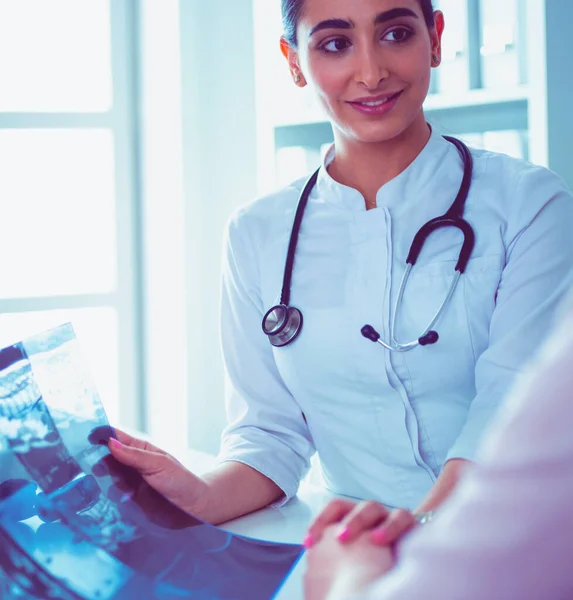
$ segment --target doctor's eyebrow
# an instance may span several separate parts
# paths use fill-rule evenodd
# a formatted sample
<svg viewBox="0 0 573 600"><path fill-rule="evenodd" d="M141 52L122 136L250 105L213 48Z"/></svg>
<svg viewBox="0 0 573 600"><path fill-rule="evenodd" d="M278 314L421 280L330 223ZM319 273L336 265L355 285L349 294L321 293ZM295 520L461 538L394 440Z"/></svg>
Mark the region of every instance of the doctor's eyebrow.
<svg viewBox="0 0 573 600"><path fill-rule="evenodd" d="M409 17L418 19L418 15L412 10L407 8L394 8L378 14L374 20L375 26L397 18ZM309 37L313 36L318 31L326 29L342 29L346 30L354 28L354 24L351 20L339 19L328 19L318 23L317 25L312 28L309 34Z"/></svg>

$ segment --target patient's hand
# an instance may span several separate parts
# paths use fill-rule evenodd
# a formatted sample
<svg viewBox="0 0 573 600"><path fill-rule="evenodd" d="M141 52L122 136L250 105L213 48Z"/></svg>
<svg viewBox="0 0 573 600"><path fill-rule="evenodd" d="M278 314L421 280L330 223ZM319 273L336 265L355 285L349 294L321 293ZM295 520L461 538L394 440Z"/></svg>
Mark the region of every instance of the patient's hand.
<svg viewBox="0 0 573 600"><path fill-rule="evenodd" d="M310 547L320 540L325 530L335 525L339 541L343 543L350 542L367 532L372 544L390 546L396 542L416 525L416 518L408 511L399 509L390 511L381 504L373 501L366 501L358 503L344 499L337 499L330 502L310 526L305 543L305 547Z"/></svg>
<svg viewBox="0 0 573 600"><path fill-rule="evenodd" d="M363 533L350 542L343 544L337 539L338 530L336 526L330 526L323 530L321 538L307 553L307 568L304 581L305 595L305 600L319 600L345 598L358 592L391 569L394 563L392 550L388 547L378 546L371 543L367 532Z"/></svg>

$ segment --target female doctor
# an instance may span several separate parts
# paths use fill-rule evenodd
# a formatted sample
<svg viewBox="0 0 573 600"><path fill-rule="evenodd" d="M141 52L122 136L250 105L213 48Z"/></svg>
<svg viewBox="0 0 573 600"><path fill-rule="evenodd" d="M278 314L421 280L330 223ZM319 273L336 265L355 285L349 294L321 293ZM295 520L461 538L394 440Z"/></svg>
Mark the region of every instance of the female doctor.
<svg viewBox="0 0 573 600"><path fill-rule="evenodd" d="M281 0L285 32L280 44L297 87L311 86L331 122L335 141L315 177L301 179L238 210L229 221L223 271L221 331L227 382L228 425L223 436L219 467L199 478L157 448L120 432L109 445L116 459L139 470L148 482L179 506L215 524L274 503L279 505L295 495L315 450L319 454L326 487L337 494L416 511L432 511L451 493L463 468L473 459L480 437L513 380L550 329L554 311L573 279L573 200L560 179L550 171L504 155L471 149L445 138L427 124L422 106L428 92L431 68L439 67L444 17L428 0Z"/></svg>

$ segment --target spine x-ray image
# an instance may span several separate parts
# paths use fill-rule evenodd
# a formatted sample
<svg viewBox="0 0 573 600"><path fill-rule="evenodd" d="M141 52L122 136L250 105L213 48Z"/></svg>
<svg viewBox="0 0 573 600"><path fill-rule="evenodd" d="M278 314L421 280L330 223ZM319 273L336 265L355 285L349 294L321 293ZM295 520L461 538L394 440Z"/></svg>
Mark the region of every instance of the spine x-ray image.
<svg viewBox="0 0 573 600"><path fill-rule="evenodd" d="M108 451L107 442L114 433L82 357L70 323L0 350L0 595L1 599L140 600L270 600L302 554L302 546L272 543L236 535L207 524L177 508L146 484L136 472L118 463Z"/></svg>

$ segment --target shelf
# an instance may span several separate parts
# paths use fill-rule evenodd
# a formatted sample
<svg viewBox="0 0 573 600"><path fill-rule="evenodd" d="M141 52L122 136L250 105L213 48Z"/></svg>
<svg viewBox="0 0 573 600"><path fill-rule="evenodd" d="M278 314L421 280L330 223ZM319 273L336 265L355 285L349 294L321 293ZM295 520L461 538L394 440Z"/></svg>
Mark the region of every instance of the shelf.
<svg viewBox="0 0 573 600"><path fill-rule="evenodd" d="M456 94L441 95L437 94L428 96L424 107L428 120L455 134L510 130L523 130L528 128L528 100L529 92L527 86L520 86L501 90L478 89ZM315 148L332 141L332 133L330 125L318 109L313 108L306 111L303 119L292 113L291 118L275 124L274 129L276 148L298 146Z"/></svg>
<svg viewBox="0 0 573 600"><path fill-rule="evenodd" d="M519 86L514 88L496 91L486 89L474 90L454 97L438 96L429 96L425 104L425 112L429 121L433 122L455 134L470 133L479 133L489 131L524 130L528 129L529 92L527 86Z"/></svg>
<svg viewBox="0 0 573 600"><path fill-rule="evenodd" d="M432 94L428 96L424 105L426 111L447 110L486 105L488 106L527 101L529 94L529 90L528 86L522 85L503 89L479 89L464 91L454 94Z"/></svg>

